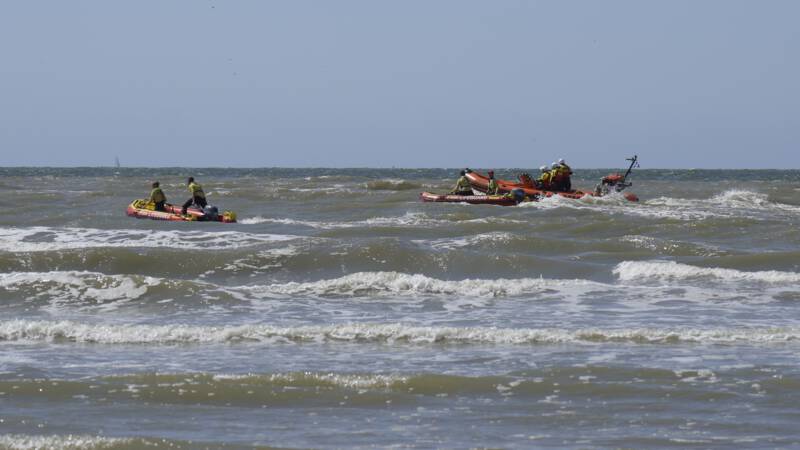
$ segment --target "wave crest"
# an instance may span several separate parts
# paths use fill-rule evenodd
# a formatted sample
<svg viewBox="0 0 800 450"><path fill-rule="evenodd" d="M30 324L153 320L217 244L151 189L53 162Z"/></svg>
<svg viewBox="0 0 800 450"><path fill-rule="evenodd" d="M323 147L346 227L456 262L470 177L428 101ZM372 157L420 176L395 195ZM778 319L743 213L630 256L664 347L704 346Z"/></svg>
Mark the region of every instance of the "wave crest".
<svg viewBox="0 0 800 450"><path fill-rule="evenodd" d="M420 189L423 185L403 180L378 180L365 183L365 188L368 190L373 190L396 191Z"/></svg>
<svg viewBox="0 0 800 450"><path fill-rule="evenodd" d="M13 252L33 252L90 249L91 248L168 248L186 250L198 249L205 250L224 250L250 247L268 243L298 239L300 236L246 233L237 231L164 231L125 229L106 229L55 227L31 227L27 228L0 228L0 251Z"/></svg>
<svg viewBox="0 0 800 450"><path fill-rule="evenodd" d="M29 435L12 434L8 435L0 435L0 448L18 450L51 449L75 450L90 449L106 449L126 447L130 445L135 448L133 444L137 442L142 445L158 445L158 442L152 442L142 439L114 438L98 436L82 435L63 435L45 436Z"/></svg>
<svg viewBox="0 0 800 450"><path fill-rule="evenodd" d="M141 297L147 293L149 287L160 284L162 280L151 277L128 275L106 275L94 272L76 271L54 272L16 272L0 274L0 290L13 291L24 291L26 298L44 296L49 298L64 299L68 298L101 302L124 300L133 300Z"/></svg>
<svg viewBox="0 0 800 450"><path fill-rule="evenodd" d="M186 344L217 344L243 342L324 342L433 344L518 345L613 342L643 344L713 343L718 344L751 343L779 343L800 340L800 328L731 328L701 329L683 328L673 329L651 328L609 329L504 329L492 327L459 327L411 326L400 323L380 324L358 323L318 326L280 327L262 325L219 326L94 324L86 324L69 321L44 321L12 320L0 322L0 341L60 341L105 344L138 344L163 345Z"/></svg>
<svg viewBox="0 0 800 450"><path fill-rule="evenodd" d="M302 283L293 282L248 288L256 293L287 295L346 296L387 295L458 295L472 297L502 297L528 294L550 288L564 286L594 286L599 284L584 280L556 280L540 278L508 279L469 279L457 281L442 280L419 274L410 274L395 272L360 272L333 279Z"/></svg>
<svg viewBox="0 0 800 450"><path fill-rule="evenodd" d="M677 280L710 279L726 281L744 281L770 283L800 283L800 274L792 272L770 271L759 271L751 272L721 268L707 268L678 263L673 261L625 261L620 263L613 269L613 273L622 281L661 280Z"/></svg>

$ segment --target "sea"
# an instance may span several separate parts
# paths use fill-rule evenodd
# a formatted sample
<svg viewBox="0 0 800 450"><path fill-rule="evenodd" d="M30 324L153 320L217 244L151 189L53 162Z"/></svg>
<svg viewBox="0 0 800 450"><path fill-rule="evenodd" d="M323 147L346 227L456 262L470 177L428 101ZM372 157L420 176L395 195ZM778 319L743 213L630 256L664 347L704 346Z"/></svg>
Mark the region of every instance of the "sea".
<svg viewBox="0 0 800 450"><path fill-rule="evenodd" d="M798 448L800 437L800 170L635 170L631 177L638 204L616 195L576 200L555 197L511 207L419 202L420 191L448 192L459 169L0 168L0 449L76 448L119 449L156 448L507 448ZM130 201L148 196L150 183L158 179L171 203L185 202L187 175L202 183L212 204L238 215L238 224L154 221L125 216ZM608 169L577 170L572 185L591 190ZM495 170L498 179L514 178L521 170Z"/></svg>

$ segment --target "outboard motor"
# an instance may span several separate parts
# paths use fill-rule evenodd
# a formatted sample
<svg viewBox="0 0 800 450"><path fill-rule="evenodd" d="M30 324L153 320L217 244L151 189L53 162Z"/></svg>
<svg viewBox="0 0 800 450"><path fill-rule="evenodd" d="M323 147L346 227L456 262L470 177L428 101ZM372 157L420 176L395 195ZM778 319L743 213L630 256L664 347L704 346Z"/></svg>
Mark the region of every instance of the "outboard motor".
<svg viewBox="0 0 800 450"><path fill-rule="evenodd" d="M610 174L602 178L600 184L596 185L595 192L596 195L605 195L612 191L617 192L621 192L628 187L632 186L632 183L627 181L627 178L634 167L638 167L638 156L635 155L634 157L625 159L632 162L624 175L618 173Z"/></svg>
<svg viewBox="0 0 800 450"><path fill-rule="evenodd" d="M526 196L524 190L520 188L516 188L511 191L513 197L516 203L520 203L524 201Z"/></svg>
<svg viewBox="0 0 800 450"><path fill-rule="evenodd" d="M518 178L521 183L522 184L527 187L536 187L536 186L533 179L530 174L526 173L523 173L518 176Z"/></svg>
<svg viewBox="0 0 800 450"><path fill-rule="evenodd" d="M208 205L203 208L203 212L206 220L210 220L214 221L217 220L218 216L218 208L214 206Z"/></svg>

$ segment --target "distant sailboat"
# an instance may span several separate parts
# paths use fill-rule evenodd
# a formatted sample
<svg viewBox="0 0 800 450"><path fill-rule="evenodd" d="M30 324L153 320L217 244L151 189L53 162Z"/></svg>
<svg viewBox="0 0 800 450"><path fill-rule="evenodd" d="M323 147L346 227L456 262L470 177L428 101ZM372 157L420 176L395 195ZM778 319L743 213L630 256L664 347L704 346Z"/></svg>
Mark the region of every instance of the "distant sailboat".
<svg viewBox="0 0 800 450"><path fill-rule="evenodd" d="M115 159L115 166L117 170L114 172L116 176L120 174L119 168L120 170L120 162L118 156L116 156Z"/></svg>

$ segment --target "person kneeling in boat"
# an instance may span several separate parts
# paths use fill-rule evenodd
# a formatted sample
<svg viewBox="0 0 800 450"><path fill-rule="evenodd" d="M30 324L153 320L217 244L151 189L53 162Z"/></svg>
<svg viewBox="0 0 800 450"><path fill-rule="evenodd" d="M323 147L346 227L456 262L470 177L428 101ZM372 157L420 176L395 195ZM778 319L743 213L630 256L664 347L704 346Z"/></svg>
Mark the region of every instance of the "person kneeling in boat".
<svg viewBox="0 0 800 450"><path fill-rule="evenodd" d="M494 177L494 171L490 170L488 173L489 179L487 186L486 195L499 195L499 186L497 182Z"/></svg>
<svg viewBox="0 0 800 450"><path fill-rule="evenodd" d="M553 162L551 166L550 175L550 190L555 191L565 191L565 172L561 169L561 165L557 162Z"/></svg>
<svg viewBox="0 0 800 450"><path fill-rule="evenodd" d="M186 216L188 207L193 204L197 206L201 210L207 206L206 197L201 185L195 182L194 177L189 177L187 182L188 186L188 190L192 193L192 197L183 204L181 213Z"/></svg>
<svg viewBox="0 0 800 450"><path fill-rule="evenodd" d="M546 165L540 167L541 176L536 180L537 185L540 189L547 190L552 190L552 174Z"/></svg>
<svg viewBox="0 0 800 450"><path fill-rule="evenodd" d="M469 181L466 177L466 171L464 169L460 173L460 177L457 182L454 188L451 192L451 195L469 196L473 195L472 189Z"/></svg>
<svg viewBox="0 0 800 450"><path fill-rule="evenodd" d="M562 181L562 186L564 191L571 191L571 176L573 173L570 166L568 166L563 158L558 160L559 167L558 169L561 175Z"/></svg>
<svg viewBox="0 0 800 450"><path fill-rule="evenodd" d="M156 181L152 183L152 188L149 199L149 202L154 204L154 211L165 211L166 196L160 187L160 182Z"/></svg>

